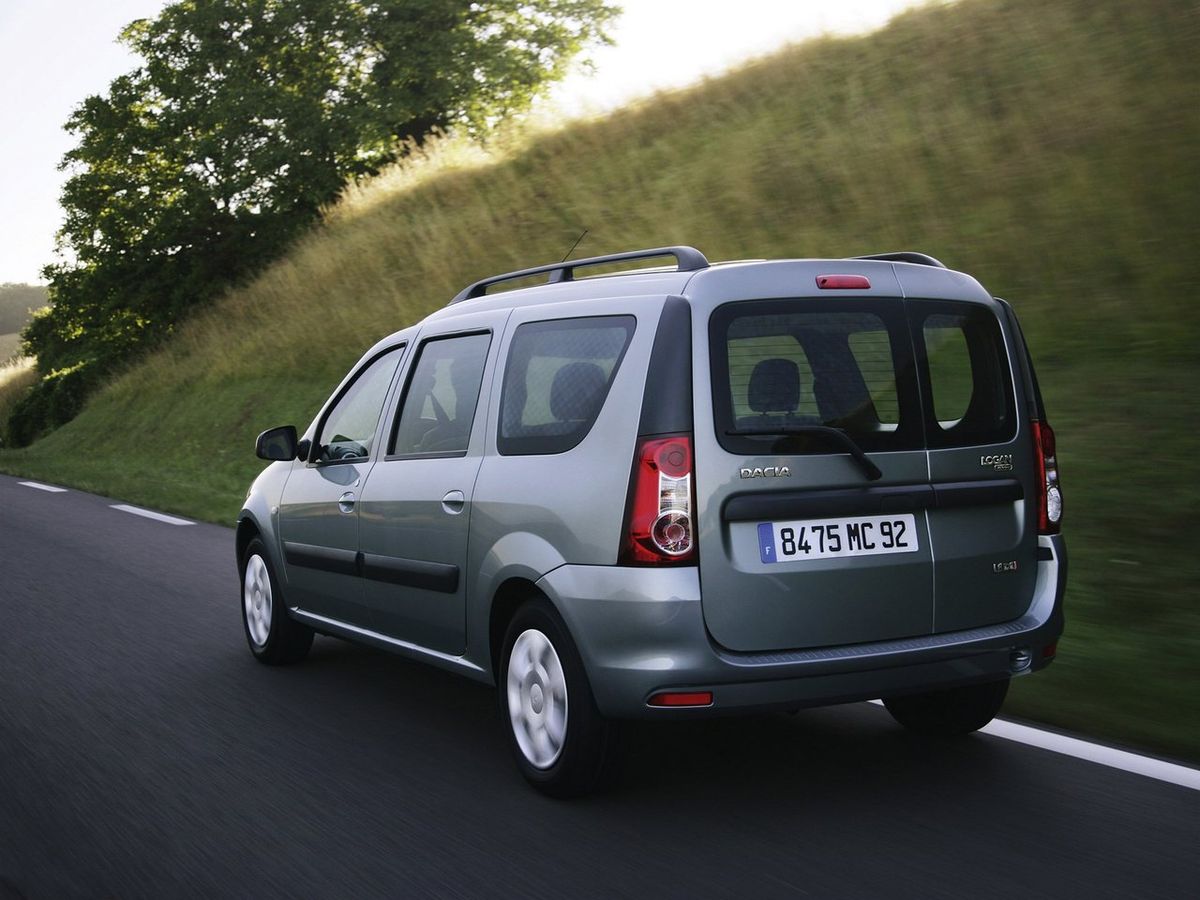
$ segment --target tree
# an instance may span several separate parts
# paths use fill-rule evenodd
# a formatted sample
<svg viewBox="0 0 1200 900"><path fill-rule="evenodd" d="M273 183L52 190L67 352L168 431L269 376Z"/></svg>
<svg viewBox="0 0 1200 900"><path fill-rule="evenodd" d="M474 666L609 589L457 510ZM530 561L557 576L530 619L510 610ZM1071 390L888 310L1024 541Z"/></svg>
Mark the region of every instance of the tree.
<svg viewBox="0 0 1200 900"><path fill-rule="evenodd" d="M80 140L61 165L70 175L61 197L66 216L58 241L65 261L45 269L54 306L34 320L24 334L43 375L43 381L13 417L27 420L19 432L28 438L73 416L92 385L170 331L179 318L277 256L335 198L347 179L369 176L438 129L460 128L482 136L495 121L523 110L588 46L603 42L618 9L603 0L182 0L165 8L156 19L135 21L120 36L143 60L142 66L112 82L107 95L87 97L66 125Z"/></svg>

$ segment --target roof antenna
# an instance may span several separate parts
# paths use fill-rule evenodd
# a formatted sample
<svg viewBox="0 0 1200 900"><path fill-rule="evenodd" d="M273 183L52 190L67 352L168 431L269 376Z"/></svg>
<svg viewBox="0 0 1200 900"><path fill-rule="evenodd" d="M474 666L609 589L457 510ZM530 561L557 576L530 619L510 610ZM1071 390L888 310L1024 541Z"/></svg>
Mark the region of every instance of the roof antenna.
<svg viewBox="0 0 1200 900"><path fill-rule="evenodd" d="M560 262L565 262L579 245L588 232L589 230L585 228L578 238L571 247Z"/></svg>

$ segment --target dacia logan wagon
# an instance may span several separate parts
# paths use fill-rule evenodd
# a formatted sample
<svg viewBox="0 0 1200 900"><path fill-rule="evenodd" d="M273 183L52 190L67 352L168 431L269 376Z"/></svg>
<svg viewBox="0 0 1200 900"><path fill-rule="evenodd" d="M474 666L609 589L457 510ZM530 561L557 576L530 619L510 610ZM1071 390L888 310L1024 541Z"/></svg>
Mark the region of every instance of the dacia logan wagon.
<svg viewBox="0 0 1200 900"><path fill-rule="evenodd" d="M559 797L589 791L609 765L614 721L632 718L672 719L881 699L899 724L933 736L966 734L994 718L1012 678L1047 666L1061 634L1066 562L1056 450L1027 347L1011 306L931 257L910 252L844 259L711 263L690 247L670 247L553 264L487 278L464 289L447 307L373 345L344 379L302 436L291 425L268 430L258 438L257 455L273 461L252 484L236 527L243 619L250 650L265 664L302 660L317 633L372 644L497 686L504 725L520 770L534 786ZM675 265L586 277L590 268L670 258ZM544 284L497 291L506 282L535 276Z"/></svg>

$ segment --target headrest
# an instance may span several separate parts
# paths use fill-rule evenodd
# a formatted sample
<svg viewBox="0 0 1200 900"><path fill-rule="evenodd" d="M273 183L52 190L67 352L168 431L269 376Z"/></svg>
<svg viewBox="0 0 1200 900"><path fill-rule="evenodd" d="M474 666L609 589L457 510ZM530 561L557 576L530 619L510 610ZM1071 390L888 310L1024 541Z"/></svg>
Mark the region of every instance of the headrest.
<svg viewBox="0 0 1200 900"><path fill-rule="evenodd" d="M800 377L798 365L790 360L779 358L763 359L755 365L750 378L748 389L748 400L751 410L760 413L782 412L789 413L793 412L799 407L800 391Z"/></svg>
<svg viewBox="0 0 1200 900"><path fill-rule="evenodd" d="M597 408L603 397L607 383L605 373L597 364L586 362L574 362L561 367L556 373L551 387L550 406L553 415L558 421L589 420L598 412Z"/></svg>

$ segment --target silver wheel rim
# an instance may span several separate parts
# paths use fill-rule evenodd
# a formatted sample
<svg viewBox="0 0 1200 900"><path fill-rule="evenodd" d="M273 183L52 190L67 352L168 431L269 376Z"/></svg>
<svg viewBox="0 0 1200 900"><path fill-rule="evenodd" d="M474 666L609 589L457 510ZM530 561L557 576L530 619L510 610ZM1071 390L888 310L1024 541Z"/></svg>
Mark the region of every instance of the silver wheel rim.
<svg viewBox="0 0 1200 900"><path fill-rule="evenodd" d="M270 633L273 604L270 577L264 561L259 555L255 554L248 561L246 566L243 591L246 627L249 635L256 647L264 646Z"/></svg>
<svg viewBox="0 0 1200 900"><path fill-rule="evenodd" d="M513 733L523 756L534 766L540 769L550 768L560 756L565 739L567 724L567 686L561 662L549 638L538 629L528 629L521 633L513 644L507 670L507 698Z"/></svg>

